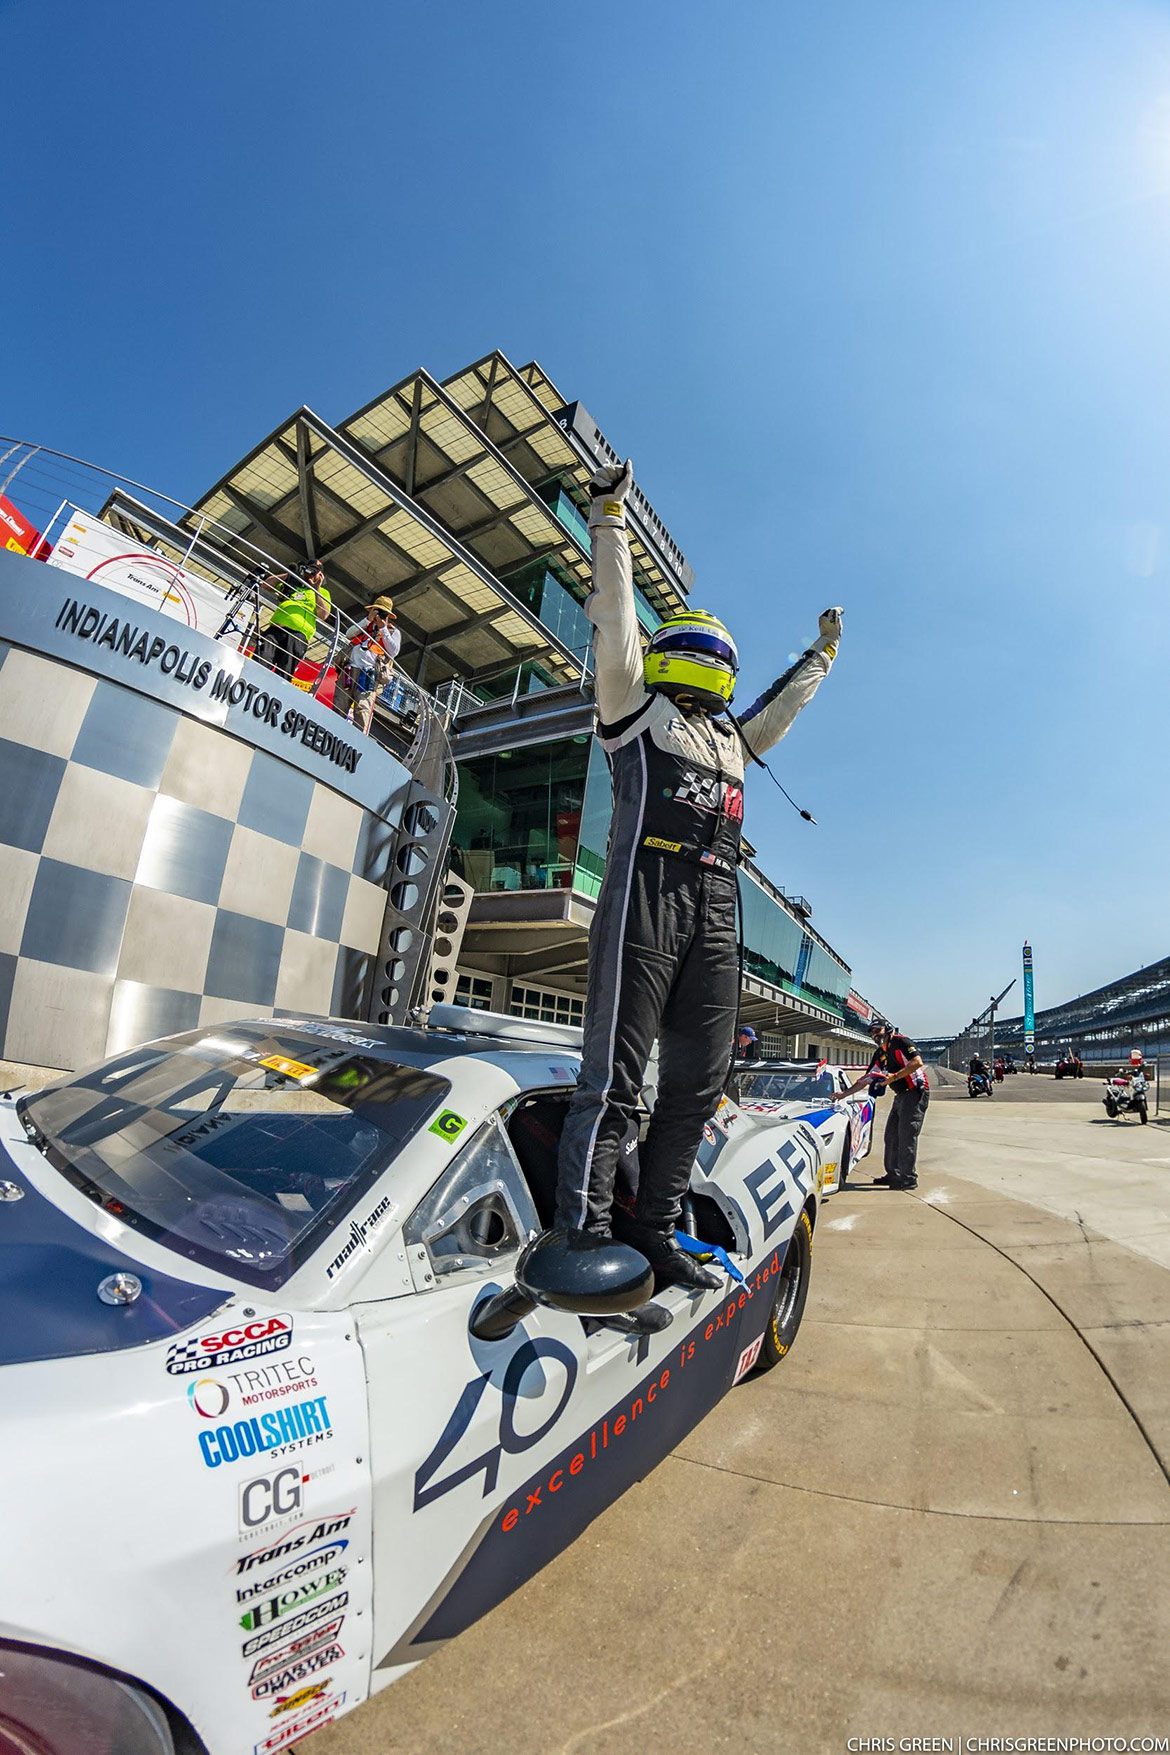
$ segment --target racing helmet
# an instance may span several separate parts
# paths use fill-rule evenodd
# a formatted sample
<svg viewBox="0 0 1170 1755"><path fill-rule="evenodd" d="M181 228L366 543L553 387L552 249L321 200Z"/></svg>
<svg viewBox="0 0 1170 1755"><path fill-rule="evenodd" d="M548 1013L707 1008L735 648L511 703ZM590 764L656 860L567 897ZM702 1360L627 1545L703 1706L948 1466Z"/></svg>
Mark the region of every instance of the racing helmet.
<svg viewBox="0 0 1170 1755"><path fill-rule="evenodd" d="M730 633L718 618L700 610L667 617L652 635L644 661L644 679L647 686L672 696L689 695L701 706L714 713L722 712L731 702L738 670L738 651Z"/></svg>

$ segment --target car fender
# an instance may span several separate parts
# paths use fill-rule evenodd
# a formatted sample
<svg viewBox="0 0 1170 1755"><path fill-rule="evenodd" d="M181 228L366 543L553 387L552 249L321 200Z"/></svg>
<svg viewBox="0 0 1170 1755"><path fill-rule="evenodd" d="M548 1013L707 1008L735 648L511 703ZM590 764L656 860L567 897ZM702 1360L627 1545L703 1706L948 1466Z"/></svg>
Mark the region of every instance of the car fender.
<svg viewBox="0 0 1170 1755"><path fill-rule="evenodd" d="M1 1639L74 1655L136 1679L171 1702L190 1722L213 1755L268 1755L368 1695L371 1581L368 1416L362 1355L347 1317L237 1304L177 1340L119 1352L4 1366L6 1440L0 1460L0 1494L7 1509ZM240 1357L246 1333L279 1318L271 1350ZM306 1656L321 1660L314 1668L297 1669Z"/></svg>

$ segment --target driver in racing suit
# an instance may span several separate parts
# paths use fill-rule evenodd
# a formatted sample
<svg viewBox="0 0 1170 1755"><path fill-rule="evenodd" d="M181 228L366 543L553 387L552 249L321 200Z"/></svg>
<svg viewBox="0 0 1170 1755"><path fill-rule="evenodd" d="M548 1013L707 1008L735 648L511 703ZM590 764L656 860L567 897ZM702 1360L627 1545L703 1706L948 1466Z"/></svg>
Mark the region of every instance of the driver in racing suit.
<svg viewBox="0 0 1170 1755"><path fill-rule="evenodd" d="M718 1287L721 1279L680 1248L674 1232L704 1126L716 1109L730 1062L738 994L736 883L743 813L744 747L726 712L739 662L733 640L716 618L696 611L666 619L642 651L624 514L632 477L630 462L594 474L591 515L593 590L584 608L593 626L597 735L611 767L613 808L605 871L590 939L583 1061L559 1147L556 1226L582 1241L615 1233L646 1255L661 1281L699 1287ZM841 610L822 613L819 638L743 715L743 742L758 756L779 741L829 672L841 632ZM658 1095L642 1147L634 1218L612 1210L617 1151L637 1105L654 1038L659 1040Z"/></svg>

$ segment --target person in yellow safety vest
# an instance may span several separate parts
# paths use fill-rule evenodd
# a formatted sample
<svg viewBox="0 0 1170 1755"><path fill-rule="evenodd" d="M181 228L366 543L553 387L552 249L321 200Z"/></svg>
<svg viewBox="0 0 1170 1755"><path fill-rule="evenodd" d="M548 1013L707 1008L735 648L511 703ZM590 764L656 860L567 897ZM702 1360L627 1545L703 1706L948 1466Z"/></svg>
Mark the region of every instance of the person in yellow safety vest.
<svg viewBox="0 0 1170 1755"><path fill-rule="evenodd" d="M325 584L323 571L318 563L309 562L297 569L302 583L289 594L273 613L266 632L261 657L275 670L291 680L309 645L315 635L318 616L325 618L332 613L331 596Z"/></svg>

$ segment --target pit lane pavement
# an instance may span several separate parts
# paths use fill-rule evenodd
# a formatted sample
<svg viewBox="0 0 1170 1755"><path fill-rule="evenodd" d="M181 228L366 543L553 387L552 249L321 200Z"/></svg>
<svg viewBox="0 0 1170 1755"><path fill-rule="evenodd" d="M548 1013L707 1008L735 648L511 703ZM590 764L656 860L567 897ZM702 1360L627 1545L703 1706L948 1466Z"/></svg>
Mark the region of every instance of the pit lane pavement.
<svg viewBox="0 0 1170 1755"><path fill-rule="evenodd" d="M794 1354L775 1372L740 1385L671 1456L514 1597L364 1709L299 1744L300 1755L486 1755L507 1748L536 1755L681 1755L699 1749L791 1755L844 1751L849 1736L1136 1735L1170 1729L1166 1652L1170 1623L1170 1266L1164 1250L1170 1145L1162 1128L1099 1124L1082 1085L1044 1081L1045 1096L934 1102L927 1117L918 1196L868 1188L881 1141L856 1187L826 1205L817 1232L812 1293Z"/></svg>

